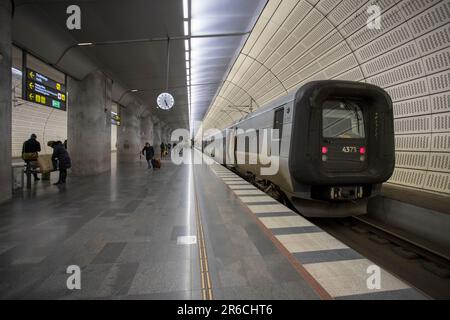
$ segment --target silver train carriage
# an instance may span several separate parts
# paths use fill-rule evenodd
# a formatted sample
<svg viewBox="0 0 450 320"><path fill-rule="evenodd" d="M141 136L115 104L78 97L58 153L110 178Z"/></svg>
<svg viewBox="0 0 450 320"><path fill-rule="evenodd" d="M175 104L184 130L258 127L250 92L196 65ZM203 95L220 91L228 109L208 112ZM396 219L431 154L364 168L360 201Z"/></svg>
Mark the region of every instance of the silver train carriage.
<svg viewBox="0 0 450 320"><path fill-rule="evenodd" d="M391 98L384 90L374 85L357 82L326 80L310 82L239 120L221 132L210 136L204 139L202 146L205 153L250 181L276 199L296 208L302 215L314 217L343 217L367 213L367 200L380 191L382 183L388 180L393 173L395 162L393 114ZM268 168L270 159L278 161L279 166L277 172L264 173L262 168ZM278 129L278 141L275 133L266 129ZM278 143L279 153L275 152L277 148Z"/></svg>

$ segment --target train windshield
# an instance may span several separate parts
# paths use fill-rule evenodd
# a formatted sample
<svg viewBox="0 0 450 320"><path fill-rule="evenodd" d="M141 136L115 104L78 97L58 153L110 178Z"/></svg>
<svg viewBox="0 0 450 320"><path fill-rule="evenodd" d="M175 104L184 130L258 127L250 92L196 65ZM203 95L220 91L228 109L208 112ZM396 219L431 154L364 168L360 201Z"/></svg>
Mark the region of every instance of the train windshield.
<svg viewBox="0 0 450 320"><path fill-rule="evenodd" d="M356 139L365 137L363 113L359 105L353 102L332 100L324 101L322 115L323 138L339 138Z"/></svg>

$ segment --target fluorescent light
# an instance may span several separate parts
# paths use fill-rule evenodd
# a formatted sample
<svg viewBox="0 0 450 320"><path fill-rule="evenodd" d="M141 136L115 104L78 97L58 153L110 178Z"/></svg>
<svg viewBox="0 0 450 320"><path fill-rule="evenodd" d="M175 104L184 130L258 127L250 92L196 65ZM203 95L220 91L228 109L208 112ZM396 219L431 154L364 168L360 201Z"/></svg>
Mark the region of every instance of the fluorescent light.
<svg viewBox="0 0 450 320"><path fill-rule="evenodd" d="M90 46L94 44L91 42L87 42L85 43L78 43L78 46Z"/></svg>
<svg viewBox="0 0 450 320"><path fill-rule="evenodd" d="M190 70L188 69L186 69L186 74L189 75L190 74Z"/></svg>
<svg viewBox="0 0 450 320"><path fill-rule="evenodd" d="M188 0L183 0L183 13L184 19L188 19L189 15L188 8Z"/></svg>
<svg viewBox="0 0 450 320"><path fill-rule="evenodd" d="M189 40L187 39L185 39L185 50L188 51L189 51Z"/></svg>
<svg viewBox="0 0 450 320"><path fill-rule="evenodd" d="M189 35L189 23L188 21L184 21L184 35L187 36Z"/></svg>
<svg viewBox="0 0 450 320"><path fill-rule="evenodd" d="M189 51L187 51L186 50L185 55L187 61L190 60L189 55Z"/></svg>
<svg viewBox="0 0 450 320"><path fill-rule="evenodd" d="M190 64L189 61L186 61L186 69L189 69L190 68Z"/></svg>
<svg viewBox="0 0 450 320"><path fill-rule="evenodd" d="M137 89L132 89L131 92L137 92L139 90Z"/></svg>
<svg viewBox="0 0 450 320"><path fill-rule="evenodd" d="M10 69L12 69L12 73L16 75L22 76L22 71L13 67Z"/></svg>

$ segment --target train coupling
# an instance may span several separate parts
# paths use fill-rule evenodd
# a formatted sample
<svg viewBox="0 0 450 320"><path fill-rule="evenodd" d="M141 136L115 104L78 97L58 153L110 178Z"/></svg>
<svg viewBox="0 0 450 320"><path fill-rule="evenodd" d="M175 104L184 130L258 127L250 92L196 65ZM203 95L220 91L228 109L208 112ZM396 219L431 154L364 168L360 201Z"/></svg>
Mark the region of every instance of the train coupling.
<svg viewBox="0 0 450 320"><path fill-rule="evenodd" d="M333 200L353 200L362 199L363 197L363 187L361 186L341 186L339 187L330 187L330 199Z"/></svg>

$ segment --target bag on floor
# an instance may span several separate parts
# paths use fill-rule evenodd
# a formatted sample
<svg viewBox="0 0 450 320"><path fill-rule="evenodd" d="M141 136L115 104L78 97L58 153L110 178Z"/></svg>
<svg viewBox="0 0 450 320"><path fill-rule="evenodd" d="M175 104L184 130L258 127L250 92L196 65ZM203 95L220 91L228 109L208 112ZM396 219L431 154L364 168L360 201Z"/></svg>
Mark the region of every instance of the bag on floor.
<svg viewBox="0 0 450 320"><path fill-rule="evenodd" d="M38 163L40 170L41 173L46 173L51 172L55 170L54 165L52 161L52 155L48 154L49 155L43 155L39 156L38 161Z"/></svg>
<svg viewBox="0 0 450 320"><path fill-rule="evenodd" d="M152 159L152 164L153 168L159 168L157 169L161 168L161 163L159 159Z"/></svg>

